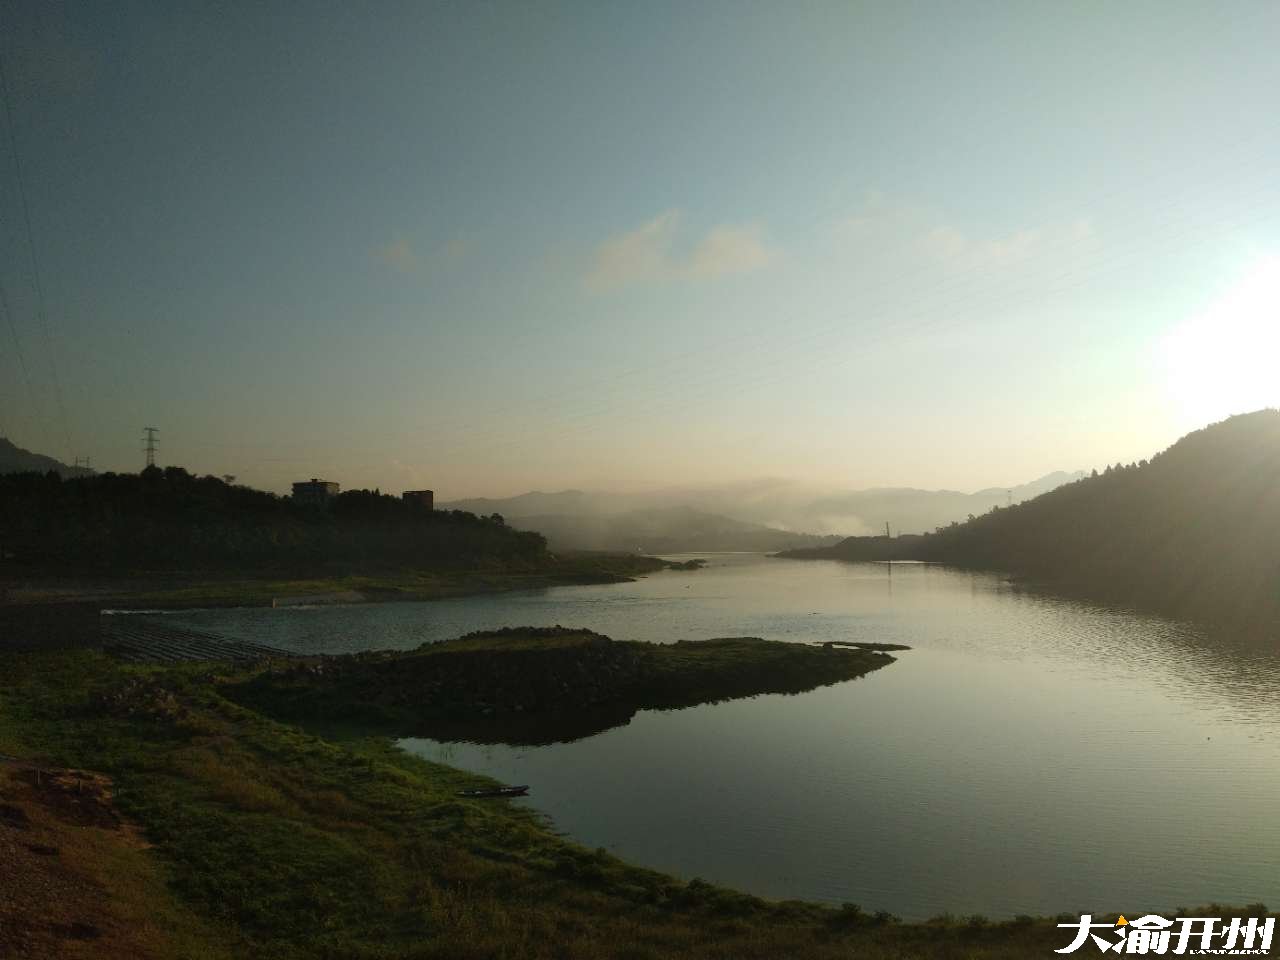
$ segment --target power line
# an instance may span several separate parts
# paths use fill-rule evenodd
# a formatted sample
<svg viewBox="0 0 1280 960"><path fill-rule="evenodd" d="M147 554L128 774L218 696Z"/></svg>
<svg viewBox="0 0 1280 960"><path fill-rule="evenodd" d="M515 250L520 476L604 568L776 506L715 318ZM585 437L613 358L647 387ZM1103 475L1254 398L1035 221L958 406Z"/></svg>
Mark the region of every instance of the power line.
<svg viewBox="0 0 1280 960"><path fill-rule="evenodd" d="M2 57L0 57L0 97L4 104L4 112L16 182L20 198L32 273L32 282L36 296L38 316L42 326L61 424L63 430L67 453L71 453L72 447L57 367L50 334L42 281L34 241L29 205L17 141L17 133L13 120L7 78Z"/></svg>
<svg viewBox="0 0 1280 960"><path fill-rule="evenodd" d="M15 351L26 387L28 396L28 401L33 412L38 409L20 340L2 280L0 280L0 312L4 313L13 340Z"/></svg>

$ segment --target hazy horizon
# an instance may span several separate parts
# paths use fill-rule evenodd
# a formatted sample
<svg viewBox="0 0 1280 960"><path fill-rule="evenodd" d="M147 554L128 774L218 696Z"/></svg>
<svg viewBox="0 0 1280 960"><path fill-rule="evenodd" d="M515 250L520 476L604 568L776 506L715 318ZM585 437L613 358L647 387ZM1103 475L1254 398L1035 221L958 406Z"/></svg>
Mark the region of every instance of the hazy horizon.
<svg viewBox="0 0 1280 960"><path fill-rule="evenodd" d="M7 306L0 346L0 433L26 449L117 471L140 469L142 426L159 427L160 461L278 491L312 475L385 491L430 486L442 501L541 490L638 490L776 479L827 489L906 487L971 491L1149 457L1188 432L1230 415L1280 403L1271 364L1280 344L1280 126L1272 120L1280 7L1268 4L1076 6L1041 4L904 6L384 6L376 16L342 5L317 6L308 20L281 10L173 4L154 9L27 3L6 13L0 39L8 112L0 179L0 277Z"/></svg>

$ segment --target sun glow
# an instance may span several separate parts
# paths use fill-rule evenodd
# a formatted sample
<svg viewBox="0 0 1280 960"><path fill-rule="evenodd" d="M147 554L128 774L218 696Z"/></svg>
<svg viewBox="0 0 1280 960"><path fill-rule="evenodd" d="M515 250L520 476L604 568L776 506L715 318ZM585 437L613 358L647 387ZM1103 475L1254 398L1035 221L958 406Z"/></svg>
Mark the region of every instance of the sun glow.
<svg viewBox="0 0 1280 960"><path fill-rule="evenodd" d="M1280 256L1273 255L1256 261L1227 292L1204 311L1171 331L1160 345L1169 392L1182 412L1202 425L1234 414L1280 405L1280 373L1276 370L1280 354Z"/></svg>

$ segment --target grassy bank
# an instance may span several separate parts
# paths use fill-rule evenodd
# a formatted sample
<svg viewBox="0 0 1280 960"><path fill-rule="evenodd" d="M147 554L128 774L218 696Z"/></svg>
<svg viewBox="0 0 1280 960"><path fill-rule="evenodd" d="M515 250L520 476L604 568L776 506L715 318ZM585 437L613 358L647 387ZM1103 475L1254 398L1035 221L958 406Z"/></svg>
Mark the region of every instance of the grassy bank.
<svg viewBox="0 0 1280 960"><path fill-rule="evenodd" d="M114 807L155 845L142 857L163 881L143 888L153 898L156 929L142 956L364 957L835 957L1018 956L1056 940L1035 925L906 926L850 908L840 911L802 903L770 903L696 881L685 883L566 842L521 806L459 799L456 790L482 782L476 777L407 756L381 738L329 741L272 720L226 698L222 692L241 676L210 671L209 664L160 669L124 666L89 651L6 656L0 697L0 751L108 773L115 781Z"/></svg>
<svg viewBox="0 0 1280 960"><path fill-rule="evenodd" d="M18 883L44 882L40 870L65 869L79 877L73 903L62 903L55 889L25 921L45 939L16 940L15 927L0 924L0 955L60 942L32 956L120 955L163 958L566 958L909 958L1019 958L1046 955L1064 942L1050 919L992 923L977 917L908 924L850 905L838 910L801 902L769 902L697 881L684 882L566 841L521 805L458 798L457 790L486 783L483 779L398 752L386 738L325 739L247 708L224 695L250 675L206 663L162 668L125 665L83 650L4 656L0 663L0 752L109 774L115 788L100 799L113 813L84 823L65 817L47 773L41 784L0 774L0 839L53 838L60 852L29 865ZM133 841L132 823L151 846Z"/></svg>

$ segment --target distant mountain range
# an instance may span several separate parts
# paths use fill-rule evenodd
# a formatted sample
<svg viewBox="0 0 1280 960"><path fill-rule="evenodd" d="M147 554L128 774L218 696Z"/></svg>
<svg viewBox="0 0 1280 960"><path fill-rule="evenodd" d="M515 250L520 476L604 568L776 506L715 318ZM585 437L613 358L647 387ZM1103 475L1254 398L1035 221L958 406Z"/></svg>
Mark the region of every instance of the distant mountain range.
<svg viewBox="0 0 1280 960"><path fill-rule="evenodd" d="M925 533L958 520L987 512L991 507L1023 502L1081 478L1084 472L1056 471L1030 482L1006 488L992 487L969 493L947 490L926 490L911 488L878 488L834 494L814 500L808 514L826 526L842 524L847 534L880 533L887 521L893 533Z"/></svg>
<svg viewBox="0 0 1280 960"><path fill-rule="evenodd" d="M1273 642L1280 628L1280 411L1268 409L1231 418L1187 435L1149 461L1109 467L1102 473L1066 485L1010 509L997 509L932 535L897 539L852 537L831 548L801 551L804 557L847 559L914 559L999 570L1094 598L1146 607L1168 615L1245 623L1262 628Z"/></svg>
<svg viewBox="0 0 1280 960"><path fill-rule="evenodd" d="M69 466L54 458L32 452L17 446L5 438L0 438L0 474L26 472L35 472L46 473L52 470L64 478L93 475L94 471L90 468Z"/></svg>
<svg viewBox="0 0 1280 960"><path fill-rule="evenodd" d="M674 488L642 493L587 492L574 489L550 493L535 491L504 499L469 499L440 504L441 508L464 510L483 515L499 513L516 527L543 532L553 549L641 550L656 553L723 550L770 551L827 546L847 535L881 531L887 521L895 534L922 532L988 511L992 506L1021 502L1084 476L1060 471L1012 488L990 488L968 494L956 491L903 488L880 488L856 491L820 491L783 481L769 480L727 486Z"/></svg>
<svg viewBox="0 0 1280 960"><path fill-rule="evenodd" d="M509 523L519 529L536 530L544 535L552 549L627 550L650 554L665 554L695 551L744 551L767 552L804 547L826 546L839 542L839 537L794 533L698 510L691 507L671 507L634 510L618 514L543 514L509 519Z"/></svg>

